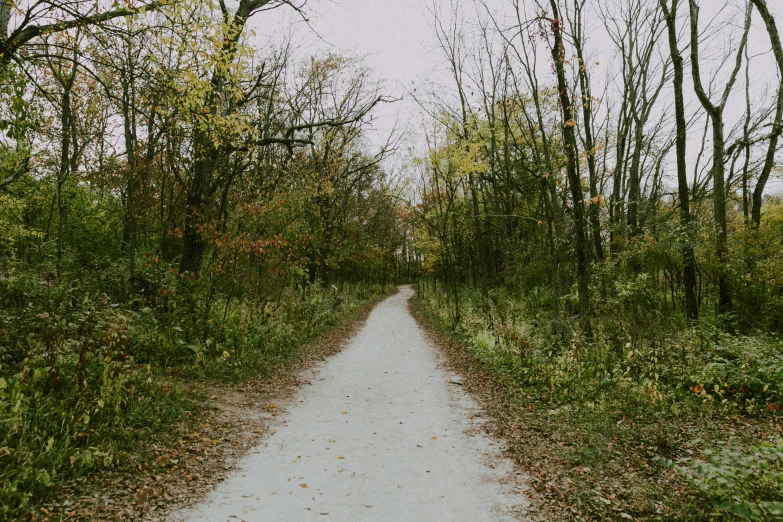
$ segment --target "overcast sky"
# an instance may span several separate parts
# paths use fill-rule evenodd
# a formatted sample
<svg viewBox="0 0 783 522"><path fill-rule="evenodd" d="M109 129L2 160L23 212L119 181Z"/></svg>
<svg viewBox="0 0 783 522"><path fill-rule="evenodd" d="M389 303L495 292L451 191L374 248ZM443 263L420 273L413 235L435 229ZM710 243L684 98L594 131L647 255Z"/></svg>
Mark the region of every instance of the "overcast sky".
<svg viewBox="0 0 783 522"><path fill-rule="evenodd" d="M433 10L440 9L446 13L450 12L453 0L308 0L307 8L310 28L288 9L259 14L251 22L260 33L270 35L284 31L295 21L299 53L304 56L325 50L361 57L375 70L378 78L384 81L388 94L407 98L401 102L380 109L373 140L380 143L395 123L409 125L409 141L416 142L416 130L421 128L420 111L406 91L415 87L428 89L433 82L447 87L442 90L445 96L449 95L449 77L437 48L433 30ZM751 80L755 97L777 84L777 72L766 32L759 15L755 13L749 51L752 57ZM613 76L613 48L600 21L594 20L588 33L589 54L601 64L593 70L594 92L604 79ZM723 28L702 44L705 74L722 63L719 57L708 58L718 50L737 42L743 20L738 19L734 28ZM736 14L744 0L702 0L702 27L711 21L715 27L729 14ZM740 80L735 88L735 95L727 114L727 131L744 116L744 80ZM511 0L487 0L500 17L507 10ZM771 0L767 3L779 20L783 21L783 0ZM694 128L691 133L692 151L700 144L702 128ZM472 13L472 0L462 0L463 5ZM657 0L646 0L656 5ZM688 5L684 0L681 10Z"/></svg>

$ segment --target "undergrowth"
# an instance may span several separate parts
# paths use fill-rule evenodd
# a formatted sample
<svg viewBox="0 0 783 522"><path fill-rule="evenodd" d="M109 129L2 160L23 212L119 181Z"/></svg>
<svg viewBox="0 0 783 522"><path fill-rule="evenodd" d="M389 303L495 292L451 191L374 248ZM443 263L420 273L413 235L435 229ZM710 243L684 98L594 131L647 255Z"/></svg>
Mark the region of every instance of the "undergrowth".
<svg viewBox="0 0 783 522"><path fill-rule="evenodd" d="M49 271L14 270L13 263L0 271L0 520L24 515L34 500L65 479L102 469L129 466L146 442L180 422L196 400L180 384L186 381L236 382L266 372L295 353L304 342L335 325L373 295L383 292L380 285L344 285L337 291L317 285L289 286L263 297L248 294L227 298L225 291L210 301L205 284L181 280L169 270L158 284L143 280L143 288L128 296L112 292L111 270L100 270L101 281L74 274L59 284Z"/></svg>
<svg viewBox="0 0 783 522"><path fill-rule="evenodd" d="M563 464L574 481L589 484L581 470L594 468L607 477L603 487L617 479L618 500L626 496L626 508L634 517L654 519L719 519L780 520L783 494L779 406L783 400L783 341L773 334L756 332L735 335L707 319L691 326L642 304L634 308L644 283L638 281L602 300L596 313L594 338L588 341L580 335L578 322L562 315L558 320L533 292L522 298L496 289L485 294L465 287L460 293L460 320L455 321L454 299L439 288L420 283L417 303L437 326L516 391L520 409L531 410L544 417L544 430L562 429L570 432L561 442L572 448ZM613 502L595 483L579 497L585 502L580 516L618 518L622 512L609 509ZM681 492L674 484L689 483L691 488ZM632 511L632 498L644 498ZM753 431L737 428L743 425L754 425ZM624 447L620 455L611 449ZM544 439L562 435L548 433Z"/></svg>

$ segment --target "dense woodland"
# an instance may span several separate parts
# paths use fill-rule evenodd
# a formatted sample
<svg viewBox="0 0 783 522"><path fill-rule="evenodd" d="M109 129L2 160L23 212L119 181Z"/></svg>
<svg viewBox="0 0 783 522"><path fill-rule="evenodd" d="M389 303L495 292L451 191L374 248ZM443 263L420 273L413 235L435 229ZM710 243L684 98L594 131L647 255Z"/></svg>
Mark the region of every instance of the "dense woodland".
<svg viewBox="0 0 783 522"><path fill-rule="evenodd" d="M126 465L145 437L179 423L190 398L172 382L242 380L285 358L291 347L317 335L369 299L407 281L419 284L418 312L520 394L520 409L534 411L578 437L612 443L655 434L616 499L580 491L576 518L708 518L776 519L783 516L783 454L779 412L783 391L783 204L778 187L783 109L783 43L766 0L737 0L703 15L707 0L471 0L436 5L431 14L438 56L452 83L426 85L407 94L424 116L423 130L404 137L395 128L381 145L367 137L377 107L398 101L383 89L382 75L354 56L326 53L303 57L290 36L257 37L249 22L278 7L307 18L307 4L283 0L110 2L79 0L45 2L0 0L0 383L0 518L24 516L61 481ZM615 456L598 451L580 463L617 478ZM418 141L401 172L402 139ZM762 35L767 52L751 56L748 41ZM700 426L689 434L707 441L683 443L684 424ZM776 72L764 86L758 69ZM625 512L608 508L612 501L625 503Z"/></svg>
<svg viewBox="0 0 783 522"><path fill-rule="evenodd" d="M370 72L358 59L328 54L296 59L286 38L251 46L247 20L268 8L299 6L270 0L245 0L230 9L222 2L140 2L121 7L107 2L0 2L2 121L0 216L0 365L1 463L0 518L24 512L26 500L57 477L112 464L110 446L132 445L143 431L176 420L178 397L161 392L160 375L183 374L224 379L240 379L337 318L393 279L403 217L382 163L395 146L370 149L363 138L373 107L387 101Z"/></svg>
<svg viewBox="0 0 783 522"><path fill-rule="evenodd" d="M616 484L622 507L635 517L779 519L783 515L782 458L778 409L783 396L783 203L769 183L780 176L780 139L783 110L783 51L777 22L764 0L719 3L675 0L552 1L494 3L478 0L434 12L434 31L452 83L417 97L429 119L425 150L414 162L416 260L422 268L419 288L426 314L490 368L510 376L509 386L521 388L520 408L539 409L559 429L570 433L563 444L624 445L624 458L605 450L574 450L569 477L583 486L588 480L572 469L597 468L610 488L580 492L578 516L619 516L605 495ZM686 499L673 492L680 478L696 486L703 496ZM751 55L748 41L759 34L765 38L765 54ZM756 428L739 427L728 418L748 420ZM774 72L766 86L762 73Z"/></svg>

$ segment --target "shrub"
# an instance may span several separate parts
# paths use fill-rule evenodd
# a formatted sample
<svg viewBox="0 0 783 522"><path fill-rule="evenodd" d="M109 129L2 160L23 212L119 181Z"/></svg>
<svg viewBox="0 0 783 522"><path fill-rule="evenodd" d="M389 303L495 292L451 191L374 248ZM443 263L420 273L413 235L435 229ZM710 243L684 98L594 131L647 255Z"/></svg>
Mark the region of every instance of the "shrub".
<svg viewBox="0 0 783 522"><path fill-rule="evenodd" d="M703 459L695 458L680 459L675 463L669 460L663 462L698 488L709 500L717 516L729 516L758 521L783 519L783 442L762 445L745 449L740 448L732 441L717 449L705 449Z"/></svg>

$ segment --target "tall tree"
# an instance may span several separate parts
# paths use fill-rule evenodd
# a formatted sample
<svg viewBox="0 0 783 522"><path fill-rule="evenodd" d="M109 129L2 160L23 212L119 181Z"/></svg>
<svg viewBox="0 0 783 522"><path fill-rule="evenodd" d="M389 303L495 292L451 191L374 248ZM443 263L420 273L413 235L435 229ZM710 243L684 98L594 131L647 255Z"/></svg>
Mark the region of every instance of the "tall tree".
<svg viewBox="0 0 783 522"><path fill-rule="evenodd" d="M566 166L567 176L572 198L572 206L571 211L574 223L575 247L577 266L577 278L580 318L583 333L587 338L592 337L592 330L590 318L589 287L586 228L585 223L585 205L578 165L578 153L575 129L576 121L565 70L565 47L562 34L564 21L560 16L557 0L550 0L552 15L550 22L551 29L554 37L554 42L551 49L558 82L559 99L563 117L562 128L566 158Z"/></svg>
<svg viewBox="0 0 783 522"><path fill-rule="evenodd" d="M680 0L671 0L671 7L667 6L667 0L659 0L667 27L669 48L674 69L673 82L675 105L676 137L676 153L679 209L680 225L682 230L681 249L683 260L683 276L687 318L694 320L698 319L699 310L696 292L696 267L691 228L690 199L687 171L687 124L685 114L684 81L684 60L679 48L677 33L677 8Z"/></svg>
<svg viewBox="0 0 783 522"><path fill-rule="evenodd" d="M587 161L589 178L590 200L588 211L590 226L595 254L598 260L603 260L604 256L601 236L600 215L601 198L598 189L598 178L596 162L597 150L593 112L594 112L594 99L590 75L590 67L586 61L584 49L585 43L585 20L584 11L587 0L573 0L573 16L568 16L571 27L571 34L578 61L578 78L580 89L584 137L585 153ZM567 9L566 14L570 14Z"/></svg>
<svg viewBox="0 0 783 522"><path fill-rule="evenodd" d="M779 138L783 130L783 47L775 19L769 9L765 0L751 0L761 15L767 30L777 65L780 84L778 90L776 108L772 129L769 135L769 143L764 166L752 194L751 219L753 226L758 227L761 221L761 215L762 197L771 172L775 164L775 156L777 152Z"/></svg>
<svg viewBox="0 0 783 522"><path fill-rule="evenodd" d="M712 153L713 207L716 232L716 242L715 247L719 265L717 274L719 298L718 307L720 313L730 312L733 308L730 284L727 272L728 254L728 235L726 209L725 172L725 156L724 111L742 64L743 56L751 25L753 3L748 2L743 33L735 60L735 65L727 82L724 87L721 97L717 104L713 102L703 85L701 74L699 50L700 45L699 20L699 7L696 0L689 0L690 14L691 67L694 86L698 99L710 118L712 129Z"/></svg>
<svg viewBox="0 0 783 522"><path fill-rule="evenodd" d="M234 78L240 41L245 30L248 19L256 13L285 5L296 7L290 0L241 0L236 11L231 14L224 1L220 2L222 18L220 39L209 82L194 114L192 143L194 159L186 189L186 213L183 234L183 250L179 266L179 273L199 274L203 257L208 245L203 233L203 228L214 216L216 208L213 198L215 193L229 191L233 177L221 174L231 153L235 151L257 149L271 144L302 145L310 143L309 139L296 137L296 133L319 127L336 127L362 120L378 103L385 100L381 95L369 100L342 119L324 119L316 122L294 123L286 129L281 129L281 135L256 139L252 138L242 143L235 143L232 136L227 137L220 134L226 125L220 124L231 118L246 100Z"/></svg>

